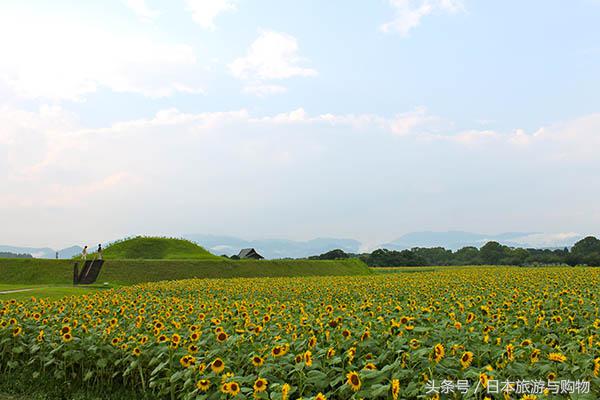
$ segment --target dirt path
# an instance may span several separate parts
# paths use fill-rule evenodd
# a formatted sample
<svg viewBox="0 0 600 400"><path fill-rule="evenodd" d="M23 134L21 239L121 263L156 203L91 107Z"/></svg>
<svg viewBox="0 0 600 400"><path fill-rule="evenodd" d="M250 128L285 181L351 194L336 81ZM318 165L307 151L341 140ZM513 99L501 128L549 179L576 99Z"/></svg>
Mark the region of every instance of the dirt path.
<svg viewBox="0 0 600 400"><path fill-rule="evenodd" d="M21 292L25 292L40 289L38 288L26 288L24 289L17 289L5 291L0 291L0 295L5 294L17 293Z"/></svg>

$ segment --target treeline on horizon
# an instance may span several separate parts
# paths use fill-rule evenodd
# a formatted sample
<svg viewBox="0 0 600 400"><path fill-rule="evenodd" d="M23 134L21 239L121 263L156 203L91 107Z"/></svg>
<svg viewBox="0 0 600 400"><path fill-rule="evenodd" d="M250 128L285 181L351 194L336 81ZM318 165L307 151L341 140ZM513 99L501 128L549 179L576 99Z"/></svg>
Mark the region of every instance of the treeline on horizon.
<svg viewBox="0 0 600 400"><path fill-rule="evenodd" d="M434 265L438 266L461 265L515 265L524 266L547 265L565 265L574 266L579 265L600 266L600 240L592 236L588 236L574 244L573 248L553 249L513 248L494 241L488 242L480 248L470 246L454 251L439 247L427 248L417 247L401 251L384 249L378 249L371 253L357 254L347 253L339 249L308 258L324 260L333 259L358 258L371 267L416 266Z"/></svg>
<svg viewBox="0 0 600 400"><path fill-rule="evenodd" d="M24 252L23 254L19 253L5 252L0 252L0 258L32 258L34 257L30 254L26 254Z"/></svg>

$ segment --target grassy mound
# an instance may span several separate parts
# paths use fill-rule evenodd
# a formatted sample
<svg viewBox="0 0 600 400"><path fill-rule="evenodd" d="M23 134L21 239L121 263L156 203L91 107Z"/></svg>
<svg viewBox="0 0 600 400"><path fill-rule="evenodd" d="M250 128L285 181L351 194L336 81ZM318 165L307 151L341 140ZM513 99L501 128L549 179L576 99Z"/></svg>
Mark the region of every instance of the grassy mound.
<svg viewBox="0 0 600 400"><path fill-rule="evenodd" d="M168 259L191 260L198 260L211 259L216 260L221 258L212 254L200 246L190 241L182 239L151 237L144 237L140 236L115 242L109 245L103 252L104 259L109 260L146 259L159 259L164 260Z"/></svg>
<svg viewBox="0 0 600 400"><path fill-rule="evenodd" d="M230 260L214 257L214 259L194 260L106 260L96 283L108 282L125 285L146 282L195 278L265 277L338 275L368 275L373 273L363 262L355 259L319 261L315 260ZM51 284L70 285L72 281L74 260L22 259L0 259L0 284L21 284L30 285Z"/></svg>

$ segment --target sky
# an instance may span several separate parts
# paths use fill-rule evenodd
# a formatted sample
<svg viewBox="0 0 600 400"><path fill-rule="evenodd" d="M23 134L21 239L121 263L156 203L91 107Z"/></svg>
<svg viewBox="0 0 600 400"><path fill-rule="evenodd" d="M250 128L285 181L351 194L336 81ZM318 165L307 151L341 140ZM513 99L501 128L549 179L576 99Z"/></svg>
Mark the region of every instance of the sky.
<svg viewBox="0 0 600 400"><path fill-rule="evenodd" d="M368 244L388 242L408 232L458 230L488 233L511 231L539 232L545 235L600 234L600 24L600 1L369 0L294 1L282 0L108 0L100 2L2 0L0 4L0 238L2 244L58 247L107 241L136 234L180 235L195 232L255 238L308 239L318 237L354 238Z"/></svg>

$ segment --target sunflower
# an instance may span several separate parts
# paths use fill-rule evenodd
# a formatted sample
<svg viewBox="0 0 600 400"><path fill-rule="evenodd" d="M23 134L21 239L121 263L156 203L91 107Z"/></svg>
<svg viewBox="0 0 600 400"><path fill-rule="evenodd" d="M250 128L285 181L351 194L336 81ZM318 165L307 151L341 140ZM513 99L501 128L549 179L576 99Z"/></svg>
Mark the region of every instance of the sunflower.
<svg viewBox="0 0 600 400"><path fill-rule="evenodd" d="M217 358L211 363L211 367L212 371L218 374L222 372L224 370L225 366L225 364L221 358Z"/></svg>
<svg viewBox="0 0 600 400"><path fill-rule="evenodd" d="M196 384L197 389L203 392L207 392L211 384L209 379L200 379Z"/></svg>
<svg viewBox="0 0 600 400"><path fill-rule="evenodd" d="M63 335L67 333L71 333L71 327L67 325L66 325L62 327L60 331L60 334Z"/></svg>
<svg viewBox="0 0 600 400"><path fill-rule="evenodd" d="M288 400L288 398L289 392L291 388L289 384L285 383L282 387L282 400Z"/></svg>
<svg viewBox="0 0 600 400"><path fill-rule="evenodd" d="M433 349L433 355L434 359L436 362L440 362L444 357L445 353L445 349L443 345L440 343L439 343L435 345Z"/></svg>
<svg viewBox="0 0 600 400"><path fill-rule="evenodd" d="M216 335L217 340L221 343L227 340L228 338L228 336L226 332L222 331Z"/></svg>
<svg viewBox="0 0 600 400"><path fill-rule="evenodd" d="M397 400L399 395L400 387L400 383L398 379L392 379L391 385L391 389L392 395L393 400Z"/></svg>
<svg viewBox="0 0 600 400"><path fill-rule="evenodd" d="M466 323L469 324L474 321L475 317L475 315L471 312L469 312L466 319Z"/></svg>
<svg viewBox="0 0 600 400"><path fill-rule="evenodd" d="M141 350L137 347L136 347L132 350L132 354L137 357L139 357L141 354Z"/></svg>
<svg viewBox="0 0 600 400"><path fill-rule="evenodd" d="M567 359L567 357L560 353L551 353L547 356L549 360L561 363L565 362Z"/></svg>
<svg viewBox="0 0 600 400"><path fill-rule="evenodd" d="M220 389L222 393L228 394L229 392L229 383L225 382L221 384L221 388Z"/></svg>
<svg viewBox="0 0 600 400"><path fill-rule="evenodd" d="M529 339L526 339L521 342L521 346L524 347L530 346L532 343L533 342Z"/></svg>
<svg viewBox="0 0 600 400"><path fill-rule="evenodd" d="M468 368L471 364L473 360L473 353L469 351L466 352L462 354L460 362L463 368L464 369Z"/></svg>
<svg viewBox="0 0 600 400"><path fill-rule="evenodd" d="M323 394L320 392L315 396L314 400L327 400L327 397Z"/></svg>
<svg viewBox="0 0 600 400"><path fill-rule="evenodd" d="M480 373L479 378L479 380L481 384L484 388L487 388L489 380L489 378L487 374L485 373Z"/></svg>
<svg viewBox="0 0 600 400"><path fill-rule="evenodd" d="M22 332L22 328L19 326L18 326L14 328L13 329L12 333L13 337L18 337Z"/></svg>
<svg viewBox="0 0 600 400"><path fill-rule="evenodd" d="M228 392L231 396L235 396L234 397L238 395L240 391L240 387L238 383L234 381L233 381L229 383L228 388L229 388Z"/></svg>
<svg viewBox="0 0 600 400"><path fill-rule="evenodd" d="M180 358L180 363L183 368L188 368L191 366L195 365L196 361L195 357L194 357L190 355L186 355Z"/></svg>
<svg viewBox="0 0 600 400"><path fill-rule="evenodd" d="M259 356L253 356L251 360L253 365L256 367L259 367L263 365L264 361L264 359Z"/></svg>
<svg viewBox="0 0 600 400"><path fill-rule="evenodd" d="M283 349L281 346L277 345L278 346L274 346L271 352L274 357L278 357L282 355L283 355Z"/></svg>
<svg viewBox="0 0 600 400"><path fill-rule="evenodd" d="M71 333L66 333L62 335L62 338L63 342L71 342L73 339L73 335L72 337Z"/></svg>
<svg viewBox="0 0 600 400"><path fill-rule="evenodd" d="M530 360L532 364L533 364L539 361L540 353L541 355L541 350L537 349L533 349L530 355Z"/></svg>
<svg viewBox="0 0 600 400"><path fill-rule="evenodd" d="M352 390L356 392L360 389L361 385L362 384L358 373L354 371L351 371L346 375L347 379L347 383L351 388Z"/></svg>
<svg viewBox="0 0 600 400"><path fill-rule="evenodd" d="M597 378L600 374L600 357L598 357L593 360L594 365L593 369L593 373Z"/></svg>
<svg viewBox="0 0 600 400"><path fill-rule="evenodd" d="M317 338L314 336L312 336L309 340L308 345L311 349L315 347L317 342Z"/></svg>
<svg viewBox="0 0 600 400"><path fill-rule="evenodd" d="M327 358L332 358L336 353L335 349L333 348L329 348L326 354Z"/></svg>
<svg viewBox="0 0 600 400"><path fill-rule="evenodd" d="M172 343L179 344L179 343L181 340L181 336L179 334L175 333L175 335L174 333L171 339Z"/></svg>
<svg viewBox="0 0 600 400"><path fill-rule="evenodd" d="M420 347L420 343L419 340L412 338L409 342L409 346L414 350L418 349Z"/></svg>
<svg viewBox="0 0 600 400"><path fill-rule="evenodd" d="M514 347L512 344L508 344L506 347L506 354L507 358L509 361L513 361L514 359Z"/></svg>
<svg viewBox="0 0 600 400"><path fill-rule="evenodd" d="M550 381L555 381L557 377L557 374L554 372L549 372L547 375L547 380Z"/></svg>
<svg viewBox="0 0 600 400"><path fill-rule="evenodd" d="M350 363L352 362L354 358L356 353L356 349L355 347L351 347L351 348L347 350L348 363L349 362Z"/></svg>
<svg viewBox="0 0 600 400"><path fill-rule="evenodd" d="M377 370L377 368L375 364L373 363L367 363L364 367L363 369L368 370Z"/></svg>
<svg viewBox="0 0 600 400"><path fill-rule="evenodd" d="M164 334L160 335L157 339L157 342L160 343L164 343L169 341L169 338L165 335Z"/></svg>
<svg viewBox="0 0 600 400"><path fill-rule="evenodd" d="M258 393L258 392L262 392L266 391L268 383L268 382L266 379L262 378L258 378L255 382L253 386L254 391Z"/></svg>
<svg viewBox="0 0 600 400"><path fill-rule="evenodd" d="M312 366L312 355L311 351L307 350L304 354L303 357L305 364L305 365L309 367Z"/></svg>
<svg viewBox="0 0 600 400"><path fill-rule="evenodd" d="M522 398L521 396L521 400L535 400L539 398L535 395L531 394L525 394Z"/></svg>
<svg viewBox="0 0 600 400"><path fill-rule="evenodd" d="M197 353L199 349L197 345L193 344L190 344L188 347L188 351L193 354Z"/></svg>

